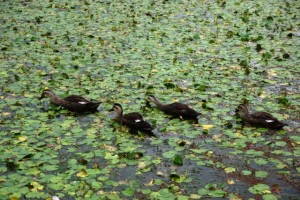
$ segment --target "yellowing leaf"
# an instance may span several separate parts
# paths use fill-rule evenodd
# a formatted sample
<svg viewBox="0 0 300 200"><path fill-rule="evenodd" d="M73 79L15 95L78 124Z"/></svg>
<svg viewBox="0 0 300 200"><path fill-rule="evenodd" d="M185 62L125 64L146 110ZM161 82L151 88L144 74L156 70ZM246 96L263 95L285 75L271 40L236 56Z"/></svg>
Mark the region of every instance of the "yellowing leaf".
<svg viewBox="0 0 300 200"><path fill-rule="evenodd" d="M272 69L268 70L267 69L267 73L268 77L276 77L277 75L276 71Z"/></svg>
<svg viewBox="0 0 300 200"><path fill-rule="evenodd" d="M19 200L19 198L15 197L10 197L10 200Z"/></svg>
<svg viewBox="0 0 300 200"><path fill-rule="evenodd" d="M8 112L3 112L2 114L3 116L7 116L11 114Z"/></svg>
<svg viewBox="0 0 300 200"><path fill-rule="evenodd" d="M31 182L31 185L34 187L30 190L32 191L43 190L44 186L40 184L37 182Z"/></svg>
<svg viewBox="0 0 300 200"><path fill-rule="evenodd" d="M231 197L230 195L230 200L243 200L243 198L233 195Z"/></svg>
<svg viewBox="0 0 300 200"><path fill-rule="evenodd" d="M263 91L260 96L261 98L265 98L267 96L265 91Z"/></svg>
<svg viewBox="0 0 300 200"><path fill-rule="evenodd" d="M231 65L233 66L228 66L232 69L238 70L242 69L242 67L238 65Z"/></svg>
<svg viewBox="0 0 300 200"><path fill-rule="evenodd" d="M0 183L3 182L5 182L7 180L3 178L0 178Z"/></svg>
<svg viewBox="0 0 300 200"><path fill-rule="evenodd" d="M232 185L236 183L235 182L233 179L229 179L227 180L228 184Z"/></svg>
<svg viewBox="0 0 300 200"><path fill-rule="evenodd" d="M77 175L77 176L82 178L88 176L88 174L85 169L83 169L75 175Z"/></svg>
<svg viewBox="0 0 300 200"><path fill-rule="evenodd" d="M154 179L153 178L147 183L143 185L147 186L152 186L154 183Z"/></svg>
<svg viewBox="0 0 300 200"><path fill-rule="evenodd" d="M190 195L191 199L200 199L202 197L200 195L196 194L192 194Z"/></svg>
<svg viewBox="0 0 300 200"><path fill-rule="evenodd" d="M19 141L23 142L27 140L28 138L25 136L21 136L17 139L19 139Z"/></svg>
<svg viewBox="0 0 300 200"><path fill-rule="evenodd" d="M164 173L162 171L158 171L156 174L159 176L164 176Z"/></svg>
<svg viewBox="0 0 300 200"><path fill-rule="evenodd" d="M210 157L211 156L215 153L212 151L207 151L206 154L206 156Z"/></svg>
<svg viewBox="0 0 300 200"><path fill-rule="evenodd" d="M261 134L260 132L256 132L255 131L254 136L258 137L262 135Z"/></svg>
<svg viewBox="0 0 300 200"><path fill-rule="evenodd" d="M141 169L146 167L146 163L144 162L139 162L138 164L138 168Z"/></svg>
<svg viewBox="0 0 300 200"><path fill-rule="evenodd" d="M269 190L265 190L261 192L265 194L270 194L272 192Z"/></svg>
<svg viewBox="0 0 300 200"><path fill-rule="evenodd" d="M207 130L213 127L213 125L202 125L203 129L206 129Z"/></svg>
<svg viewBox="0 0 300 200"><path fill-rule="evenodd" d="M120 100L120 101L122 104L126 104L132 102L130 100L122 99L124 100Z"/></svg>
<svg viewBox="0 0 300 200"><path fill-rule="evenodd" d="M117 150L117 148L109 145L105 145L105 149L110 152L113 152Z"/></svg>
<svg viewBox="0 0 300 200"><path fill-rule="evenodd" d="M282 114L283 118L284 119L288 119L289 117L289 115L287 114Z"/></svg>
<svg viewBox="0 0 300 200"><path fill-rule="evenodd" d="M236 170L236 169L232 167L228 167L223 170L227 173L235 172Z"/></svg>
<svg viewBox="0 0 300 200"><path fill-rule="evenodd" d="M235 136L240 137L244 136L243 135L241 132L237 132L236 131Z"/></svg>
<svg viewBox="0 0 300 200"><path fill-rule="evenodd" d="M122 180L117 183L120 185L127 185L129 183L126 181Z"/></svg>
<svg viewBox="0 0 300 200"><path fill-rule="evenodd" d="M214 135L213 138L216 142L221 142L222 140L221 139L222 135L220 134L216 135Z"/></svg>
<svg viewBox="0 0 300 200"><path fill-rule="evenodd" d="M125 168L127 165L124 163L122 163L118 165L118 168Z"/></svg>

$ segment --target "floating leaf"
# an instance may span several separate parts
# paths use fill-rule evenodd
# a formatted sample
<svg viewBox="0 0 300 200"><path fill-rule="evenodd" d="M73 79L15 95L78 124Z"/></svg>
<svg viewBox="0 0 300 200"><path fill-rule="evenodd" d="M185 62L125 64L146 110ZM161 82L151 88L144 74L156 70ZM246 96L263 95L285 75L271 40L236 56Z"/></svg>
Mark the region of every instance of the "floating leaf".
<svg viewBox="0 0 300 200"><path fill-rule="evenodd" d="M277 146L282 147L286 146L286 142L282 141L279 141L275 142L276 147Z"/></svg>
<svg viewBox="0 0 300 200"><path fill-rule="evenodd" d="M253 173L251 171L245 170L241 172L243 173L241 174L248 176L246 175L251 175Z"/></svg>
<svg viewBox="0 0 300 200"><path fill-rule="evenodd" d="M268 161L262 158L256 158L258 159L254 159L254 162L260 165L265 165L269 162Z"/></svg>
<svg viewBox="0 0 300 200"><path fill-rule="evenodd" d="M264 178L269 174L267 172L263 171L256 171L255 174L256 177L259 178Z"/></svg>
<svg viewBox="0 0 300 200"><path fill-rule="evenodd" d="M209 199L218 196L229 199L254 198L271 198L278 194L277 198L293 198L297 191L293 182L298 179L300 148L298 111L300 107L298 82L299 40L297 1L255 2L251 1L235 2L222 0L202 2L198 1L136 1L119 3L104 1L37 1L23 0L19 1L1 1L2 14L0 18L1 30L1 55L0 130L1 143L0 166L0 199L18 198L23 199L47 199L54 195L62 199L135 199ZM38 101L44 86L49 86L58 96L81 95L102 103L94 114L76 114L51 104L49 100ZM108 112L114 102L123 103L124 113L139 112L154 126L157 138L131 134L121 125L115 126L111 120L116 114ZM240 123L241 119L235 115L235 109L246 100L249 104L249 110L266 111L288 124L283 130L273 131ZM198 125L194 121L174 119L162 113L153 104L145 107L145 96L151 93L160 97L163 103L180 102L188 103L203 114L198 119ZM284 192L272 190L272 194L244 194L258 181L272 185L279 182ZM31 191L33 180L45 187L41 190ZM235 184L241 181L248 184L238 184L238 191L231 185L234 179ZM126 196L121 192L130 192L131 187L135 193L131 196ZM180 176L171 181L169 175L175 173ZM192 188L185 188L198 185L199 194ZM221 178L215 173L224 170ZM206 179L207 174L212 175L211 179ZM184 161L184 168L179 165ZM227 180L221 185L220 180ZM149 186L142 184L149 182Z"/></svg>
<svg viewBox="0 0 300 200"><path fill-rule="evenodd" d="M189 197L187 196L179 195L177 198L177 200L189 200ZM191 196L191 198L196 199L196 196L192 196L193 194ZM197 195L198 198L201 198L199 197L201 196ZM195 194L194 193L194 195L195 195Z"/></svg>
<svg viewBox="0 0 300 200"><path fill-rule="evenodd" d="M208 195L209 194L209 190L205 188L202 188L198 190L198 194L203 195Z"/></svg>
<svg viewBox="0 0 300 200"><path fill-rule="evenodd" d="M271 194L266 194L262 196L262 199L265 200L277 200L278 199L275 195Z"/></svg>
<svg viewBox="0 0 300 200"><path fill-rule="evenodd" d="M248 189L250 193L251 192L253 194L264 194L271 193L270 188L268 185L262 184L258 183L260 184L257 184L253 186Z"/></svg>
<svg viewBox="0 0 300 200"><path fill-rule="evenodd" d="M123 192L122 190L122 194L128 197L129 197L133 196L134 192L134 189L132 188L126 188Z"/></svg>
<svg viewBox="0 0 300 200"><path fill-rule="evenodd" d="M157 195L156 199L161 200L173 200L175 199L175 195L171 193L168 189L162 189L158 191L158 195ZM152 194L151 195L152 197Z"/></svg>
<svg viewBox="0 0 300 200"><path fill-rule="evenodd" d="M164 158L173 158L176 154L178 152L174 151L167 151L162 154Z"/></svg>
<svg viewBox="0 0 300 200"><path fill-rule="evenodd" d="M53 176L55 177L51 177L50 180L51 182L56 183L60 182L64 179L63 178L58 176Z"/></svg>
<svg viewBox="0 0 300 200"><path fill-rule="evenodd" d="M213 190L215 191L211 191L210 194L209 192L210 196L215 197L223 197L228 193L222 190Z"/></svg>

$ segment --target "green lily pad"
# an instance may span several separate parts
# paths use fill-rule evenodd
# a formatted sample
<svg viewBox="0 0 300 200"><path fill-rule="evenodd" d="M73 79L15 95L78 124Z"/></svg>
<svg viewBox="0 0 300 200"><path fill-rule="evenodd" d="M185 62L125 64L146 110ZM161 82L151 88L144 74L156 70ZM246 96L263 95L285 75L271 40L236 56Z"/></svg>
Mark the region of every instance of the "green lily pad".
<svg viewBox="0 0 300 200"><path fill-rule="evenodd" d="M133 196L134 192L134 189L132 188L129 188L125 189L123 192L122 190L122 194L128 197L129 197Z"/></svg>
<svg viewBox="0 0 300 200"><path fill-rule="evenodd" d="M270 187L268 185L262 184L257 184L253 186L248 189L250 193L251 192L253 194L263 194L270 193Z"/></svg>

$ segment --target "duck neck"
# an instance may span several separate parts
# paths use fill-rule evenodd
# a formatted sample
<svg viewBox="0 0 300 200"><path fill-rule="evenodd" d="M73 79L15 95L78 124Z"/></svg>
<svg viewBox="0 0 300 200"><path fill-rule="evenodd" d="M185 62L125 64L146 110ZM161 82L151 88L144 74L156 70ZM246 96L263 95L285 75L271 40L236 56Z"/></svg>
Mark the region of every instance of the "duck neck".
<svg viewBox="0 0 300 200"><path fill-rule="evenodd" d="M247 107L243 105L244 106L241 106L239 110L239 114L241 118L247 118L249 115L249 111Z"/></svg>
<svg viewBox="0 0 300 200"><path fill-rule="evenodd" d="M61 98L57 96L52 92L50 93L48 93L48 95L52 104L53 102L54 104L62 100Z"/></svg>
<svg viewBox="0 0 300 200"><path fill-rule="evenodd" d="M116 113L114 120L115 118L115 120L120 121L123 117L123 111L121 110L117 112Z"/></svg>
<svg viewBox="0 0 300 200"><path fill-rule="evenodd" d="M163 106L167 104L162 103L158 100L155 98L154 97L153 102L158 108L164 107Z"/></svg>

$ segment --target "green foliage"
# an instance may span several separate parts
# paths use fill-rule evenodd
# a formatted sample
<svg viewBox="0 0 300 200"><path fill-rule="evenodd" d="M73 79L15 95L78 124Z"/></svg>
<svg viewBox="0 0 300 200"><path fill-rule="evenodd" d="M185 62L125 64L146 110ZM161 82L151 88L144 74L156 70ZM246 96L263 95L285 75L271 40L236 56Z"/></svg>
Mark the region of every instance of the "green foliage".
<svg viewBox="0 0 300 200"><path fill-rule="evenodd" d="M300 156L299 113L299 21L298 1L208 1L90 1L42 0L38 1L1 1L0 26L1 31L0 56L0 100L0 199L46 199L54 195L62 199L143 199L238 198L250 199L255 195L263 199L292 199L299 196L294 183L299 175L298 161ZM44 87L48 87L62 97L72 94L78 94L102 103L95 114L78 115L51 104L46 100L38 101ZM240 120L235 114L235 110L241 102L247 102L258 111L267 111L289 124L284 130L272 132L266 129L242 126ZM112 121L113 114L108 112L114 102L122 103L126 112L140 112L156 129L157 138L132 134L122 126ZM152 93L166 103L183 102L202 113L197 122L169 118L153 106L146 105L146 97ZM279 184L282 190L278 196L270 193L272 184ZM256 184L257 180L265 182Z"/></svg>
<svg viewBox="0 0 300 200"><path fill-rule="evenodd" d="M248 189L250 193L251 192L253 194L261 194L270 193L269 189L270 189L268 185L262 184L257 184L253 186Z"/></svg>

